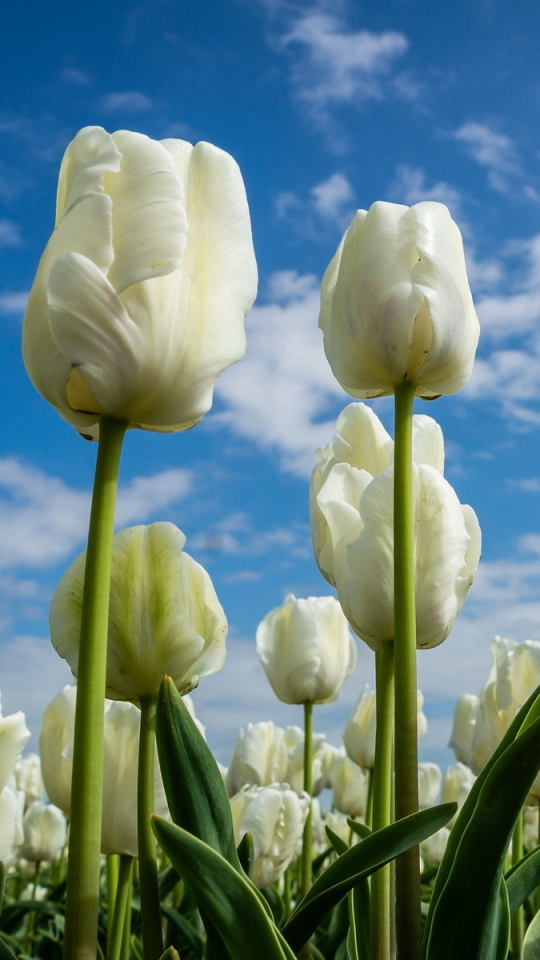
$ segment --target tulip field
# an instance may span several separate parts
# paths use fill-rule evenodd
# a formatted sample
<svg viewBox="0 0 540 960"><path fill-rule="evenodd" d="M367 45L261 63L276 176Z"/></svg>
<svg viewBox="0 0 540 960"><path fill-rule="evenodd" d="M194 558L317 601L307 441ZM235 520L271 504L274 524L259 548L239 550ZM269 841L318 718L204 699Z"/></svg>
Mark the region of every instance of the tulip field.
<svg viewBox="0 0 540 960"><path fill-rule="evenodd" d="M207 570L187 552L184 532L166 519L114 531L119 467L133 429L169 435L196 427L211 408L215 379L245 354L244 320L256 296L257 274L246 194L239 166L217 146L87 126L68 145L60 168L56 224L39 263L23 321L23 357L30 381L71 430L96 443L87 447L96 464L87 547L64 572L50 600L51 645L72 671L74 683L59 690L42 715L38 754L23 753L30 735L22 712L0 718L0 960L31 957L72 960L396 960L533 960L540 957L540 642L492 641L493 665L482 690L465 691L456 704L451 742L456 762L446 769L418 760L418 741L429 727L417 678L417 649L430 651L449 637L478 571L481 529L474 507L462 503L444 473L444 439L434 402L429 415L413 413L415 397L432 400L459 393L471 376L479 334L460 232L445 204L429 199L408 205L379 201L356 213L322 279L319 323L330 371L351 399L338 417L334 433L314 454L308 499L314 559L325 583L322 596L298 597L291 593L259 622L253 646L276 700L297 706L304 726L279 727L270 718L240 727L228 767L216 763L189 694L225 664L228 618ZM324 705L335 702L356 664L358 644L368 645L375 665L375 689L361 689L338 744L324 735ZM389 433L376 412L381 396L394 403L394 427Z"/></svg>

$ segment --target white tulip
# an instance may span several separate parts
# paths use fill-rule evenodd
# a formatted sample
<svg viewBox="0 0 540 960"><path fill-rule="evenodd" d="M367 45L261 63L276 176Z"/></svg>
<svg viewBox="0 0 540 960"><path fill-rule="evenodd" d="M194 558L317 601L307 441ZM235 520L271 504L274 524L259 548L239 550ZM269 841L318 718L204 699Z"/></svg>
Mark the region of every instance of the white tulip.
<svg viewBox="0 0 540 960"><path fill-rule="evenodd" d="M441 203L426 200L411 207L385 202L375 202L369 210L357 212L323 278L319 326L323 330L325 351L334 375L346 392L361 399L390 395L396 385L406 380L415 382L417 395L428 399L459 391L470 377L479 334L479 326L468 283L461 235L447 208Z"/></svg>
<svg viewBox="0 0 540 960"><path fill-rule="evenodd" d="M259 787L245 787L230 799L236 843L240 842L245 833L249 833L253 836L254 856L253 882L261 889L277 881L297 855L310 805L310 799L305 793L300 797L286 784L275 784Z"/></svg>
<svg viewBox="0 0 540 960"><path fill-rule="evenodd" d="M366 685L350 715L343 734L343 741L348 757L360 766L369 769L373 769L375 765L376 717L376 693ZM424 701L423 694L418 689L417 694L417 721L418 737L424 736L427 732L427 720L422 709Z"/></svg>
<svg viewBox="0 0 540 960"><path fill-rule="evenodd" d="M140 696L157 694L163 676L170 675L180 692L185 693L197 686L201 677L221 669L224 663L227 622L209 576L204 568L183 551L186 536L171 523L162 522L122 530L114 536L113 544L107 658L107 695L112 699L139 701ZM81 554L64 575L53 596L50 612L50 627L53 646L77 675L82 602L86 554Z"/></svg>
<svg viewBox="0 0 540 960"><path fill-rule="evenodd" d="M309 701L320 704L334 701L340 694L342 685L354 668L356 661L356 647L346 619L337 600L333 597L310 597L298 600L293 594L289 594L282 605L270 611L258 626L256 636L256 647L263 667L276 696L284 702L300 704Z"/></svg>
<svg viewBox="0 0 540 960"><path fill-rule="evenodd" d="M342 813L352 818L359 817L365 817L367 807L368 773L351 760L346 755L337 760L333 778L333 806Z"/></svg>
<svg viewBox="0 0 540 960"><path fill-rule="evenodd" d="M193 145L181 140L154 141L141 134L121 130L111 135L99 127L85 127L66 149L59 176L56 227L43 254L30 295L24 322L23 350L27 371L37 389L82 435L95 439L99 417L104 412L144 429L174 432L194 426L211 406L214 379L228 366L242 358L245 349L244 318L255 297L257 278L245 190L237 164L228 154L206 142Z"/></svg>
<svg viewBox="0 0 540 960"><path fill-rule="evenodd" d="M439 766L433 763L423 762L418 765L419 808L424 809L433 806L441 790L442 772Z"/></svg>
<svg viewBox="0 0 540 960"><path fill-rule="evenodd" d="M238 731L232 758L227 772L226 781L229 796L236 794L246 785L262 786L277 782L285 782L289 756L288 746L285 741L285 731L281 728L277 727L270 721L262 721L254 724L249 723L246 729L240 728Z"/></svg>
<svg viewBox="0 0 540 960"><path fill-rule="evenodd" d="M469 793L476 778L468 766L464 765L461 761L447 768L443 776L441 796L441 803L454 802L458 803L458 809L454 817L449 821L448 826L451 827L454 823Z"/></svg>
<svg viewBox="0 0 540 960"><path fill-rule="evenodd" d="M67 831L67 825L64 813L55 805L36 802L29 807L24 816L23 822L24 840L19 854L27 860L35 862L45 861L54 862L58 860L66 843Z"/></svg>
<svg viewBox="0 0 540 960"><path fill-rule="evenodd" d="M0 861L7 867L11 864L24 838L23 827L23 818L25 799L25 793L7 784L0 793Z"/></svg>
<svg viewBox="0 0 540 960"><path fill-rule="evenodd" d="M538 800L533 804L526 804L523 809L524 819L523 832L524 848L528 853L539 845L540 836L539 827L539 809Z"/></svg>
<svg viewBox="0 0 540 960"><path fill-rule="evenodd" d="M339 434L329 446L320 451L312 479L311 510L314 549L322 573L336 585L341 606L355 633L373 649L394 636L393 498L394 478L392 465L373 476L365 466L357 467L340 457L341 443ZM471 507L461 505L453 489L442 476L443 456L441 428L430 417L414 416L413 422L413 492L417 629L417 647L424 648L436 646L447 637L472 583L479 560L481 537L478 521ZM373 416L360 412L351 404L342 413L341 430L351 432L349 420L363 421L363 435L372 433L372 448L382 453L371 461L374 468L388 452L381 439Z"/></svg>
<svg viewBox="0 0 540 960"><path fill-rule="evenodd" d="M288 760L284 780L298 795L302 794L304 787L304 758L305 738L304 731L298 726L288 726L284 732L284 741L287 748ZM333 762L326 749L325 735L313 733L312 738L312 769L311 773L312 785L312 796L317 796L324 788L328 778L328 764ZM322 768L326 763L326 769Z"/></svg>
<svg viewBox="0 0 540 960"><path fill-rule="evenodd" d="M17 788L25 793L25 807L27 808L33 803L43 801L44 786L41 771L40 757L33 752L22 757L15 766L14 771Z"/></svg>
<svg viewBox="0 0 540 960"><path fill-rule="evenodd" d="M439 865L443 857L450 834L450 830L446 827L442 827L435 833L420 843L420 851L425 862L430 866L434 866Z"/></svg>
<svg viewBox="0 0 540 960"><path fill-rule="evenodd" d="M4 717L0 710L0 794L8 782L20 758L23 750L31 735L26 725L24 713L20 711Z"/></svg>
<svg viewBox="0 0 540 960"><path fill-rule="evenodd" d="M45 709L42 716L39 744L43 782L49 799L69 817L71 808L71 788L72 764L66 755L66 751L73 739L77 687L66 685L60 693L55 696Z"/></svg>

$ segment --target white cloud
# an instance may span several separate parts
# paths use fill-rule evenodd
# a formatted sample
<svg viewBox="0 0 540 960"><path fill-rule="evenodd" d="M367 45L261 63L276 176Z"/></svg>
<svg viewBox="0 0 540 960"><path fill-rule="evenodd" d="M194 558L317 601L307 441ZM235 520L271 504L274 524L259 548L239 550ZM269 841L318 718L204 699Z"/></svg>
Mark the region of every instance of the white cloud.
<svg viewBox="0 0 540 960"><path fill-rule="evenodd" d="M41 716L45 707L64 685L74 682L67 664L55 653L49 640L45 638L30 636L18 636L8 641L0 643L0 688L2 699L2 710L5 715L21 710L25 713L26 723L32 734L26 751L37 750Z"/></svg>
<svg viewBox="0 0 540 960"><path fill-rule="evenodd" d="M242 511L237 511L214 524L211 529L202 532L190 539L190 549L210 554L217 553L246 557L259 557L277 551L282 555L299 559L307 559L312 557L310 528L307 524L300 522L284 527L279 527L268 530L254 529L249 515ZM243 579L260 579L260 573L245 572L232 575Z"/></svg>
<svg viewBox="0 0 540 960"><path fill-rule="evenodd" d="M316 328L319 306L318 282L313 275L300 276L291 270L273 274L270 286L277 302L254 308L247 320L248 351L245 358L239 366L225 372L216 383L216 391L226 405L226 412L212 417L226 421L233 430L262 446L276 450L284 468L304 477L312 471L315 450L330 439L335 429L335 419L320 421L329 405L342 398L344 406L349 399L334 378L324 355L321 332Z"/></svg>
<svg viewBox="0 0 540 960"><path fill-rule="evenodd" d="M324 218L334 222L343 227L347 226L354 213L352 203L354 196L354 191L348 179L341 173L337 172L333 174L326 180L313 187L310 192L314 209Z"/></svg>
<svg viewBox="0 0 540 960"><path fill-rule="evenodd" d="M0 314L22 314L26 308L29 292L30 291L20 291L18 292L5 292L0 294Z"/></svg>
<svg viewBox="0 0 540 960"><path fill-rule="evenodd" d="M427 200L431 200L443 203L450 209L453 217L458 223L461 219L461 211L462 197L461 192L443 180L428 184L425 171L420 168L415 168L408 165L400 165L397 169L395 178L390 188L391 196L401 202L410 205Z"/></svg>
<svg viewBox="0 0 540 960"><path fill-rule="evenodd" d="M488 170L488 181L491 187L500 192L506 193L509 189L508 177L518 176L522 174L521 165L514 145L511 139L504 134L497 133L484 124L474 122L470 122L461 126L454 134L455 138L465 143L474 159Z"/></svg>
<svg viewBox="0 0 540 960"><path fill-rule="evenodd" d="M18 247L21 243L20 231L18 225L13 221L6 219L0 219L0 247Z"/></svg>
<svg viewBox="0 0 540 960"><path fill-rule="evenodd" d="M90 84L91 80L90 76L79 68L67 67L60 72L63 80L76 86L86 86Z"/></svg>
<svg viewBox="0 0 540 960"><path fill-rule="evenodd" d="M15 458L0 459L0 526L3 530L0 545L0 568L6 569L21 566L41 568L58 562L84 543L87 534L90 500L90 492L71 488L59 478L49 476L42 471ZM120 488L117 515L119 525L145 521L157 510L183 498L189 490L192 477L188 471L177 469L163 472L150 477L135 478Z"/></svg>
<svg viewBox="0 0 540 960"><path fill-rule="evenodd" d="M101 102L101 106L103 110L109 113L115 113L136 114L145 112L153 108L152 100L146 95L138 91L127 91L123 92L117 92L106 95Z"/></svg>
<svg viewBox="0 0 540 960"><path fill-rule="evenodd" d="M321 236L321 220L326 227L330 224L336 227L339 232L343 232L350 222L355 212L354 190L348 178L342 172L336 172L311 188L307 197L303 200L291 191L281 191L274 197L274 208L276 217L289 222L299 234L313 241L319 240Z"/></svg>

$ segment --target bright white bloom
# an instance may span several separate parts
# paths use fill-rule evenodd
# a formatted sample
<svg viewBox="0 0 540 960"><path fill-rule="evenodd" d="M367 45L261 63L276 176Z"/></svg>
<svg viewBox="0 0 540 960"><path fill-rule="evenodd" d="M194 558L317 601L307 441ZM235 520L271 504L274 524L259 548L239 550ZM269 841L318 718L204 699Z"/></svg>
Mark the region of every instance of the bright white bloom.
<svg viewBox="0 0 540 960"><path fill-rule="evenodd" d="M310 798L305 794L299 797L288 785L277 783L260 787L253 786L244 788L230 799L236 843L238 844L245 833L251 833L253 838L254 854L253 882L261 889L273 883L280 878L297 854L310 804Z"/></svg>
<svg viewBox="0 0 540 960"><path fill-rule="evenodd" d="M479 334L479 326L468 282L461 234L446 207L439 202L423 201L411 207L385 202L375 202L368 211L358 210L323 278L319 326L323 330L325 352L335 377L349 395L364 399L392 394L394 387L405 380L414 381L417 395L429 399L459 391L470 378Z"/></svg>
<svg viewBox="0 0 540 960"><path fill-rule="evenodd" d="M55 805L36 802L29 807L24 816L23 822L24 840L19 854L27 860L36 862L45 861L53 862L58 860L66 843L67 833L66 819L63 812Z"/></svg>
<svg viewBox="0 0 540 960"><path fill-rule="evenodd" d="M4 789L10 778L25 746L31 734L26 725L24 712L19 711L3 718L0 707L0 792Z"/></svg>
<svg viewBox="0 0 540 960"><path fill-rule="evenodd" d="M185 693L197 686L200 677L221 669L225 658L226 618L209 576L204 568L183 551L186 537L173 523L160 522L145 526L130 527L115 534L113 544L107 661L107 695L112 699L137 701L141 696L157 694L163 676L170 675L180 692ZM77 675L86 553L82 553L64 575L53 596L50 612L50 627L53 646Z"/></svg>
<svg viewBox="0 0 540 960"><path fill-rule="evenodd" d="M376 716L376 693L366 685L351 713L347 722L343 735L344 746L350 759L360 766L369 769L373 769L375 764ZM418 689L417 694L417 719L418 737L424 736L428 730L427 720L422 709L424 701L423 694Z"/></svg>
<svg viewBox="0 0 540 960"><path fill-rule="evenodd" d="M25 807L27 808L33 803L43 801L44 786L41 771L40 757L34 753L30 753L21 758L15 766L14 771L17 788L25 793Z"/></svg>
<svg viewBox="0 0 540 960"><path fill-rule="evenodd" d="M355 633L373 649L394 636L393 529L393 488L392 443L375 415L362 404L351 404L341 413L337 426L338 432L330 444L318 451L311 484L311 520L315 555L321 572L337 589L341 606ZM428 416L416 415L413 419L413 504L415 523L415 571L418 648L435 647L447 637L472 583L479 560L481 537L478 521L472 508L461 505L454 490L442 475L444 455L442 433L438 424Z"/></svg>
<svg viewBox="0 0 540 960"><path fill-rule="evenodd" d="M25 798L24 792L17 790L14 786L6 785L0 793L0 860L7 867L11 864L24 838L23 827L23 818Z"/></svg>
<svg viewBox="0 0 540 960"><path fill-rule="evenodd" d="M309 701L320 704L332 702L339 696L343 683L353 670L356 662L356 647L346 619L337 600L333 597L310 597L298 600L293 594L289 594L282 605L270 611L257 627L256 646L263 667L276 696L284 702L300 704Z"/></svg>
<svg viewBox="0 0 540 960"><path fill-rule="evenodd" d="M442 777L442 772L439 766L433 763L423 762L418 765L419 808L424 809L434 805L441 789Z"/></svg>
<svg viewBox="0 0 540 960"><path fill-rule="evenodd" d="M336 764L333 780L333 806L342 813L352 818L359 817L365 817L367 807L368 773L347 757L343 756Z"/></svg>
<svg viewBox="0 0 540 960"><path fill-rule="evenodd" d="M75 717L76 687L67 685L58 693L45 709L42 716L39 744L42 776L46 792L51 801L69 817L71 805L71 785L72 763L65 754L73 739Z"/></svg>
<svg viewBox="0 0 540 960"><path fill-rule="evenodd" d="M439 865L443 857L450 834L450 830L446 827L442 827L435 833L420 843L420 850L425 863L429 866Z"/></svg>
<svg viewBox="0 0 540 960"><path fill-rule="evenodd" d="M300 727L290 726L284 729L276 726L270 721L262 721L238 730L236 741L231 762L226 775L226 784L230 796L237 793L246 785L261 786L278 782L288 783L297 794L303 793L304 771L303 764L304 742L304 733ZM313 761L312 766L313 794L317 795L327 785L329 756L326 750L325 737L321 734L313 734Z"/></svg>
<svg viewBox="0 0 540 960"><path fill-rule="evenodd" d="M540 641L528 641L518 644L496 636L491 646L494 662L487 680L478 698L465 695L457 703L454 718L454 726L450 743L458 760L467 764L477 776L482 770L499 744L520 708L540 682ZM531 792L534 796L540 796L540 774L534 782Z"/></svg>
<svg viewBox="0 0 540 960"><path fill-rule="evenodd" d="M121 130L111 135L99 127L85 127L66 149L59 176L56 226L40 262L28 302L24 324L23 351L28 374L39 391L82 435L95 438L100 413L112 415L144 429L174 432L194 426L211 406L214 379L228 366L242 358L245 348L243 320L255 297L257 280L246 195L238 166L228 154L206 142L193 145L181 140L154 141L141 134Z"/></svg>
<svg viewBox="0 0 540 960"><path fill-rule="evenodd" d="M452 827L469 793L476 778L469 767L460 762L447 768L443 776L441 798L441 803L453 802L457 802L458 809L454 817L449 821L448 826Z"/></svg>

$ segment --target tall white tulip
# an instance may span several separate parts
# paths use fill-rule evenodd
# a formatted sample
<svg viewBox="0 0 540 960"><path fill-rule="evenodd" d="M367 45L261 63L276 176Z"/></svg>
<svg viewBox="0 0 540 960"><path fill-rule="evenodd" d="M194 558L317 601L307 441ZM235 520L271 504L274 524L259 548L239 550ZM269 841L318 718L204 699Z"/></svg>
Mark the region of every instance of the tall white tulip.
<svg viewBox="0 0 540 960"><path fill-rule="evenodd" d="M343 734L343 740L345 748L350 759L360 766L369 769L373 769L375 765L376 717L376 693L366 685L350 715ZM422 711L424 699L422 692L417 690L417 717L418 737L424 736L428 730L427 719Z"/></svg>
<svg viewBox="0 0 540 960"><path fill-rule="evenodd" d="M363 399L391 395L395 386L405 380L414 381L417 395L428 399L459 391L470 377L479 334L479 327L468 282L461 233L444 204L425 200L410 207L399 204L375 202L370 209L357 212L323 278L320 319L326 355L335 377L350 395Z"/></svg>
<svg viewBox="0 0 540 960"><path fill-rule="evenodd" d="M320 704L334 701L340 694L342 685L354 668L356 661L356 647L346 619L337 600L333 597L310 597L298 600L293 594L289 594L282 605L270 611L258 626L256 634L256 648L263 667L276 696L284 702L300 704L308 701Z"/></svg>
<svg viewBox="0 0 540 960"><path fill-rule="evenodd" d="M348 756L342 756L336 763L333 776L333 805L336 809L352 818L359 817L365 817L367 808L368 778L368 773L351 760Z"/></svg>
<svg viewBox="0 0 540 960"><path fill-rule="evenodd" d="M27 808L33 803L42 801L44 792L44 786L41 771L40 757L34 753L30 753L21 758L15 766L14 771L17 787L18 789L23 791L25 795L25 807Z"/></svg>
<svg viewBox="0 0 540 960"><path fill-rule="evenodd" d="M67 755L67 750L73 739L77 687L66 685L45 708L42 717L39 742L42 775L45 789L51 801L69 817L71 808L71 793L72 761Z"/></svg>
<svg viewBox="0 0 540 960"><path fill-rule="evenodd" d="M288 785L275 783L271 785L246 787L230 799L236 843L240 842L244 834L249 833L253 836L254 856L253 882L261 889L277 881L298 853L304 827L310 804L310 798L305 794L299 797Z"/></svg>
<svg viewBox="0 0 540 960"><path fill-rule="evenodd" d="M261 721L238 730L236 741L230 765L225 778L229 796L236 794L246 785L261 786L278 782L287 783L299 795L303 792L304 772L304 732L298 726L289 726L285 729L276 726L270 721ZM312 767L313 795L320 793L327 785L329 770L334 758L334 750L328 753L324 735L314 733Z"/></svg>
<svg viewBox="0 0 540 960"><path fill-rule="evenodd" d="M53 862L58 860L65 845L67 836L67 825L64 813L55 805L36 802L29 807L24 816L23 822L24 840L19 852L21 856L28 860L36 862L45 861Z"/></svg>
<svg viewBox="0 0 540 960"><path fill-rule="evenodd" d="M441 790L442 776L442 771L438 765L430 762L422 762L418 766L419 807L423 809L433 806Z"/></svg>
<svg viewBox="0 0 540 960"><path fill-rule="evenodd" d="M214 379L228 366L242 358L245 348L243 320L255 297L257 280L247 203L241 173L232 157L209 143L190 144L180 140L155 141L141 134L121 130L111 135L99 127L86 127L69 143L60 170L55 229L44 252L30 294L24 322L23 349L27 372L38 390L82 435L95 439L100 415L106 413L144 429L172 432L193 427L211 406Z"/></svg>
<svg viewBox="0 0 540 960"><path fill-rule="evenodd" d="M393 491L394 484L393 465L384 467L392 452L377 417L362 404L350 404L341 414L336 437L317 453L317 464L312 476L311 511L314 550L321 572L336 586L341 606L355 633L374 649L394 636ZM417 646L423 648L435 647L446 638L473 582L480 554L481 536L478 521L472 508L460 503L454 490L442 475L444 452L441 428L431 417L418 415L413 418L413 486Z"/></svg>
<svg viewBox="0 0 540 960"><path fill-rule="evenodd" d="M458 803L458 809L455 815L449 822L448 826L451 827L455 821L469 793L476 778L468 766L460 762L458 762L452 766L447 768L443 775L441 795L441 803L454 802Z"/></svg>
<svg viewBox="0 0 540 960"><path fill-rule="evenodd" d="M137 701L142 696L157 694L163 676L169 675L180 691L185 693L197 686L200 677L220 670L224 663L227 622L209 576L204 568L183 551L186 537L173 523L161 522L125 529L115 535L113 545L107 657L107 695L112 699ZM53 645L77 676L83 588L86 554L82 554L73 563L61 580L52 599L50 611L50 626Z"/></svg>

